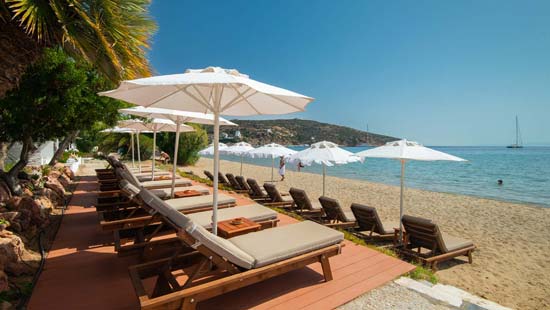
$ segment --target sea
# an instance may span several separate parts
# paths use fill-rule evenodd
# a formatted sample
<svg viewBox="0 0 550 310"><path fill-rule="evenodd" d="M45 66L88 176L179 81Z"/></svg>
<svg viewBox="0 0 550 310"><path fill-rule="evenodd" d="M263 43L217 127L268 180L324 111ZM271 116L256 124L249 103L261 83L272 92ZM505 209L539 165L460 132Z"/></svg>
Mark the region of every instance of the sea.
<svg viewBox="0 0 550 310"><path fill-rule="evenodd" d="M535 146L518 149L510 149L503 147L471 147L440 146L431 148L466 159L468 162L431 162L409 161L406 165L405 178L407 187L442 192L469 195L499 200L531 204L542 207L550 207L550 147ZM400 185L400 161L388 159L367 159L362 163L356 163L327 167L327 175L344 178L370 181L394 185ZM244 157L242 162L246 163L271 167L272 159L254 159ZM314 164L303 169L301 171L322 174L322 166ZM221 155L220 159L240 162L241 158L237 156ZM349 151L354 153L371 148L369 147L344 147ZM296 166L288 163L287 170L297 170ZM298 151L306 147L289 147ZM498 184L498 180L503 180L502 186Z"/></svg>

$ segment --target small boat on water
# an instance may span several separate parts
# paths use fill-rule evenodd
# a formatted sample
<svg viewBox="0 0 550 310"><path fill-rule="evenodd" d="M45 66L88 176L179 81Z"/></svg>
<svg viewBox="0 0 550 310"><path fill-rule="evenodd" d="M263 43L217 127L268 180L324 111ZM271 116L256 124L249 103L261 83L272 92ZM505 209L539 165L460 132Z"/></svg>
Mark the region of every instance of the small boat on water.
<svg viewBox="0 0 550 310"><path fill-rule="evenodd" d="M519 148L523 148L521 135L519 127L518 117L516 115L516 139L515 143L507 146L507 148L511 148L515 149Z"/></svg>

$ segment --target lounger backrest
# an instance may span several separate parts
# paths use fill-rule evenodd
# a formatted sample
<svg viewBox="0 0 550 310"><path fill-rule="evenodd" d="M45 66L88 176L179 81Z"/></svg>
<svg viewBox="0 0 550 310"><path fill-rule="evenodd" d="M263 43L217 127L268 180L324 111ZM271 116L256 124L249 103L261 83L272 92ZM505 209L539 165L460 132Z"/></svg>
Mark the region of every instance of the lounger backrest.
<svg viewBox="0 0 550 310"><path fill-rule="evenodd" d="M228 184L228 182L225 177L221 172L218 172L218 182L221 184Z"/></svg>
<svg viewBox="0 0 550 310"><path fill-rule="evenodd" d="M264 183L264 187L272 202L282 202L284 201L278 190L274 184L270 183Z"/></svg>
<svg viewBox="0 0 550 310"><path fill-rule="evenodd" d="M355 217L360 230L365 231L373 231L379 234L384 234L384 228L375 208L360 204L354 203L351 205L351 209Z"/></svg>
<svg viewBox="0 0 550 310"><path fill-rule="evenodd" d="M217 236L208 231L204 228L198 225L192 224L185 230L198 242L189 246L196 247L201 244L218 255L226 259L230 262L238 266L248 269L250 269L254 266L255 260L252 256L242 250L232 243L227 240Z"/></svg>
<svg viewBox="0 0 550 310"><path fill-rule="evenodd" d="M123 191L129 199L133 199L134 197L138 195L141 189L138 187L132 184L126 180L124 179L122 179L119 184L120 186L121 191Z"/></svg>
<svg viewBox="0 0 550 310"><path fill-rule="evenodd" d="M141 187L141 184L139 180L129 171L125 169L121 168L116 168L116 172L119 177L120 178L126 180L136 186Z"/></svg>
<svg viewBox="0 0 550 310"><path fill-rule="evenodd" d="M110 165L114 167L114 162L117 161L115 157L112 155L108 156L107 155L106 159L109 164Z"/></svg>
<svg viewBox="0 0 550 310"><path fill-rule="evenodd" d="M407 234L408 241L415 247L422 247L438 252L446 252L447 250L444 244L442 236L437 224L433 223L428 219L407 215L403 215L402 221L404 229Z"/></svg>
<svg viewBox="0 0 550 310"><path fill-rule="evenodd" d="M167 204L154 194L150 191L146 189L142 189L138 195L144 205L144 208L151 214L160 214L164 217L165 221L169 222L174 228L179 229L186 229L188 225L192 223L190 219L182 213L179 212Z"/></svg>
<svg viewBox="0 0 550 310"><path fill-rule="evenodd" d="M341 222L346 222L346 217L342 209L337 200L324 196L320 196L319 200L328 220L337 220Z"/></svg>
<svg viewBox="0 0 550 310"><path fill-rule="evenodd" d="M237 190L240 190L241 188L239 184L236 180L234 175L230 173L227 173L226 176L231 186L232 187Z"/></svg>
<svg viewBox="0 0 550 310"><path fill-rule="evenodd" d="M295 188L290 188L289 192L296 205L298 209L303 210L312 210L313 208L312 204L309 198L304 190Z"/></svg>
<svg viewBox="0 0 550 310"><path fill-rule="evenodd" d="M249 186L245 180L243 176L236 176L235 178L238 183L243 190L248 190L250 194L251 190Z"/></svg>
<svg viewBox="0 0 550 310"><path fill-rule="evenodd" d="M248 177L247 182L250 188L251 193L253 196L260 197L264 195L260 187L255 179L249 178Z"/></svg>
<svg viewBox="0 0 550 310"><path fill-rule="evenodd" d="M203 172L213 183L214 177L209 171L205 170Z"/></svg>

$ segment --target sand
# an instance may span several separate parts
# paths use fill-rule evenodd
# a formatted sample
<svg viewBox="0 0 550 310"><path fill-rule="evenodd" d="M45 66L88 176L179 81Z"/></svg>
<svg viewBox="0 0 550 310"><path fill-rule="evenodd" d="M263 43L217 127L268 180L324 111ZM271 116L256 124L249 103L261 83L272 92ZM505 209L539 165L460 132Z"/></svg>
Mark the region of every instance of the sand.
<svg viewBox="0 0 550 310"><path fill-rule="evenodd" d="M437 275L441 283L454 285L482 297L506 306L521 309L550 309L550 208L542 208L524 204L512 203L461 195L442 193L413 189L405 189L405 214L429 218L436 222L444 232L472 240L478 248L473 255L474 261L471 265L461 258L440 264ZM396 220L399 215L399 187L375 183L327 176L327 196L338 199L347 209L352 202L361 203L376 207L383 220ZM322 189L322 175L292 171L287 167L286 181L276 183L280 190L287 190L292 187L305 189L312 200L320 196ZM244 165L243 176L256 178L261 184L271 178L271 168L252 165ZM206 169L212 171L212 159L201 158L195 166L180 168L204 177L202 171ZM221 160L221 172L239 175L240 163Z"/></svg>

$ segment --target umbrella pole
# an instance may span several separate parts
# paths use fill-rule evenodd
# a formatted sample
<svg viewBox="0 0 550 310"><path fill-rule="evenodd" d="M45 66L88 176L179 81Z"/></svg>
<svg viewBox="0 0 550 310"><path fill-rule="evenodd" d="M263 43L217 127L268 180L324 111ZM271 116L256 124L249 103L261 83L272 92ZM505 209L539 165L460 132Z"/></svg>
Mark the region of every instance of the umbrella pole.
<svg viewBox="0 0 550 310"><path fill-rule="evenodd" d="M323 188L322 194L323 192L323 196L325 196L325 181L326 171L326 167L324 163L323 164L323 186L322 190Z"/></svg>
<svg viewBox="0 0 550 310"><path fill-rule="evenodd" d="M403 210L404 190L404 186L405 166L405 160L401 160L401 185L400 192L401 190L400 201L400 218L399 229L400 227L399 234L399 243L402 244L403 236L403 228L402 224Z"/></svg>
<svg viewBox="0 0 550 310"><path fill-rule="evenodd" d="M271 181L273 184L274 180L274 157L272 154L272 164L271 177Z"/></svg>
<svg viewBox="0 0 550 310"><path fill-rule="evenodd" d="M140 133L139 130L136 134L137 144L137 153L138 161L139 171L141 174L142 170L141 164L140 151L140 144L139 139Z"/></svg>
<svg viewBox="0 0 550 310"><path fill-rule="evenodd" d="M212 225L212 231L214 235L217 235L217 225L218 221L217 217L218 203L218 185L219 163L219 112L216 107L214 115L214 169L213 192L213 202Z"/></svg>
<svg viewBox="0 0 550 310"><path fill-rule="evenodd" d="M173 161L172 178L171 194L171 198L174 198L175 183L176 177L177 163L177 159L179 143L180 125L180 121L178 120L176 124L176 133L175 148Z"/></svg>
<svg viewBox="0 0 550 310"><path fill-rule="evenodd" d="M240 173L241 177L243 175L242 171L243 167L243 156L241 153L241 162Z"/></svg>
<svg viewBox="0 0 550 310"><path fill-rule="evenodd" d="M132 158L132 168L135 168L134 151L134 139L133 132L130 132L131 138L131 146L132 156L131 154Z"/></svg>
<svg viewBox="0 0 550 310"><path fill-rule="evenodd" d="M155 166L156 158L155 160L156 148L156 126L154 127L153 136L153 146L152 163L152 167L151 178L152 182L154 180Z"/></svg>

